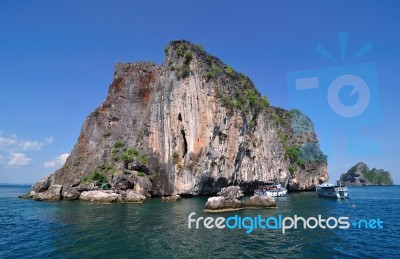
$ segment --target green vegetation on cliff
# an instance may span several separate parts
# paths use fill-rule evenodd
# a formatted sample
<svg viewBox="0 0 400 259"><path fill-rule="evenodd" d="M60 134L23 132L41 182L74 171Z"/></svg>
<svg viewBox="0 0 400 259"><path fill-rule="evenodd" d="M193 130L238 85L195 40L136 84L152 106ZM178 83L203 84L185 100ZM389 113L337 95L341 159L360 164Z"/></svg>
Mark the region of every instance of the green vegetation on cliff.
<svg viewBox="0 0 400 259"><path fill-rule="evenodd" d="M326 158L319 149L318 140L310 119L297 110L290 111L271 106L267 97L262 96L248 76L238 72L215 57L205 52L203 48L184 40L171 42L165 49L164 63L160 66L151 62L119 63L115 65L114 78L104 102L86 119L76 145L65 165L59 170L35 186L34 191L47 190L49 183L60 184L66 188L61 192L68 199L79 199L79 192L88 186L78 186L86 182L102 182L116 179L128 189L135 185L147 195L166 195L178 192L190 195L217 193L221 187L228 185L239 185L247 192L251 192L255 184L266 179L285 181L289 190L300 190L313 189L318 182L328 179Z"/></svg>
<svg viewBox="0 0 400 259"><path fill-rule="evenodd" d="M372 184L383 185L393 185L393 181L387 171L381 170L372 169L372 170L365 173L364 176L367 181Z"/></svg>

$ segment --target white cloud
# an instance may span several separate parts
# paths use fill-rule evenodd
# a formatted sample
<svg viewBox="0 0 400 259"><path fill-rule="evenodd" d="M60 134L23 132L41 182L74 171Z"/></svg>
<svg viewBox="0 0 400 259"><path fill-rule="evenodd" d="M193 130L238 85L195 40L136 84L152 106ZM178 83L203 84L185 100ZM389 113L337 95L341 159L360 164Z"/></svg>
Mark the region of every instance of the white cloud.
<svg viewBox="0 0 400 259"><path fill-rule="evenodd" d="M16 139L12 137L13 138L7 138L3 137L1 131L0 133L0 147L10 146L11 145L15 145L17 143Z"/></svg>
<svg viewBox="0 0 400 259"><path fill-rule="evenodd" d="M44 165L45 168L59 168L64 165L65 162L69 155L70 154L66 153L64 154L63 154L53 160L45 162Z"/></svg>
<svg viewBox="0 0 400 259"><path fill-rule="evenodd" d="M38 141L21 141L19 145L24 150L41 150L44 144Z"/></svg>
<svg viewBox="0 0 400 259"><path fill-rule="evenodd" d="M17 150L21 150L25 151L30 150L35 150L37 151L42 149L44 145L48 144L52 144L54 139L52 137L44 139L46 140L44 141L30 140L25 140L18 138L17 134L12 134L8 137L3 136L2 132L0 130L0 148L2 148L8 151L9 152L14 152Z"/></svg>
<svg viewBox="0 0 400 259"><path fill-rule="evenodd" d="M16 167L28 165L28 164L33 160L25 155L27 154L21 153L11 153L10 156L10 160L9 158L8 165L10 166L14 166Z"/></svg>
<svg viewBox="0 0 400 259"><path fill-rule="evenodd" d="M45 143L48 144L52 144L54 140L54 138L53 137L49 137L45 139Z"/></svg>

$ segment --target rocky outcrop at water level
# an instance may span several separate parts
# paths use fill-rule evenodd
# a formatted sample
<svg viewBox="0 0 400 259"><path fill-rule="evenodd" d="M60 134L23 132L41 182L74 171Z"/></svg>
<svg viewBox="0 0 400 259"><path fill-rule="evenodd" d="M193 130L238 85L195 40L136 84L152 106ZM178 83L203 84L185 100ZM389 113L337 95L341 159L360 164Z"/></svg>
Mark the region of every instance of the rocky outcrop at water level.
<svg viewBox="0 0 400 259"><path fill-rule="evenodd" d="M244 202L241 201L241 197L243 196L243 192L239 186L228 186L230 187L225 187L221 189L221 191L217 195L219 196L209 198L205 205L205 211L210 212L218 212L230 210L235 210L249 208L263 208L276 207L276 202L274 198L266 195L264 196L255 195L250 197L251 198Z"/></svg>
<svg viewBox="0 0 400 259"><path fill-rule="evenodd" d="M318 184L328 179L326 156L321 153L311 120L297 110L290 111L270 106L267 98L262 96L248 77L235 71L217 58L206 53L201 46L184 41L173 41L165 49L164 63L160 66L150 62L115 64L114 78L104 102L84 121L78 141L63 167L34 185L26 197L37 197L39 193L47 192L53 185L62 185L61 199L78 199L82 192L106 186L117 192L131 190L146 197L155 196L216 194L225 186L238 185L245 192L250 192L266 181L282 182L290 190L312 190Z"/></svg>

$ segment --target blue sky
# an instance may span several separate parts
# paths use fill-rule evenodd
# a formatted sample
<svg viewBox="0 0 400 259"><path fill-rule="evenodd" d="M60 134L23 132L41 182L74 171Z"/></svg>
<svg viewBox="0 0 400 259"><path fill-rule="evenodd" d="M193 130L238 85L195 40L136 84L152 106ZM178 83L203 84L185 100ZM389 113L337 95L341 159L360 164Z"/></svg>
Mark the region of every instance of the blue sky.
<svg viewBox="0 0 400 259"><path fill-rule="evenodd" d="M202 45L209 52L251 78L263 94L268 96L272 105L307 110L314 105L314 112L328 103L314 94L319 101L308 98L291 100L286 76L293 71L314 70L347 64L375 63L376 71L363 72L376 74L377 82L374 86L380 100L371 107L377 110L369 121L367 116L361 121L350 121L346 128L346 120L338 125L325 108L309 115L314 122L323 151L329 154L329 173L333 181L358 161L364 161L371 167L383 168L390 171L396 183L400 183L400 161L397 157L400 123L398 119L400 91L398 76L400 69L400 1L191 1L149 1L145 3L130 1L13 1L1 0L0 8L0 182L17 183L31 183L52 172L60 166L76 142L81 126L88 114L100 104L105 97L113 75L113 67L116 62L131 62L149 60L162 64L164 48L170 40L185 39ZM346 135L350 127L356 129L359 151L371 150L368 140L374 140L374 153L348 154L350 137ZM345 60L341 62L338 32L348 32L348 37ZM367 42L371 42L373 49L353 62L348 60ZM338 59L336 63L317 54L314 50L318 43ZM357 101L357 95L350 96L348 89L343 89L340 98L349 105ZM328 76L322 72L318 76Z"/></svg>

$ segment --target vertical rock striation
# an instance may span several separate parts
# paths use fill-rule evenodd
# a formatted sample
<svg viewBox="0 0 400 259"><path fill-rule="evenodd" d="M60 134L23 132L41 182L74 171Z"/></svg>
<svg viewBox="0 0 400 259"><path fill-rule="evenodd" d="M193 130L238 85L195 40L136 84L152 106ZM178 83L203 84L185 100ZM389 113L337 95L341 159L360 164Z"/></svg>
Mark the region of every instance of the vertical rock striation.
<svg viewBox="0 0 400 259"><path fill-rule="evenodd" d="M106 177L101 181L112 183L115 178L123 176L129 178L133 188L142 194L161 195L181 194L186 195L215 194L223 187L231 185L240 185L244 191L251 191L264 182L282 182L291 190L313 190L317 184L328 179L326 156L321 153L311 120L296 110L289 111L269 106L268 100L261 95L247 76L236 72L216 58L203 51L201 47L185 41L175 41L166 46L164 63L160 66L149 62L130 63L126 64L117 63L115 67L114 78L104 102L93 112L89 115L83 126L77 143L63 167L54 173L37 183L32 189L35 193L46 191L50 186L58 184L63 186L63 196L67 197L70 190L96 180L99 175Z"/></svg>

